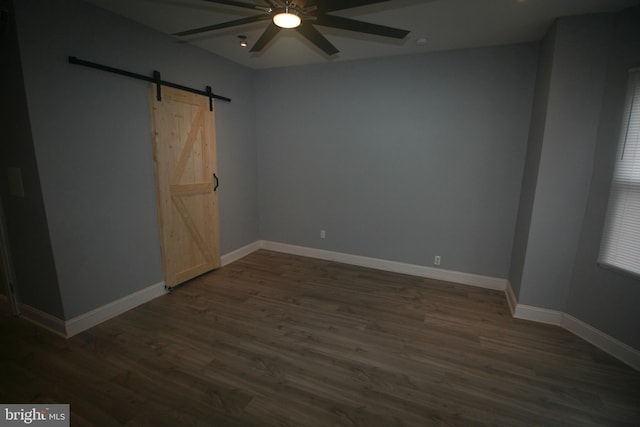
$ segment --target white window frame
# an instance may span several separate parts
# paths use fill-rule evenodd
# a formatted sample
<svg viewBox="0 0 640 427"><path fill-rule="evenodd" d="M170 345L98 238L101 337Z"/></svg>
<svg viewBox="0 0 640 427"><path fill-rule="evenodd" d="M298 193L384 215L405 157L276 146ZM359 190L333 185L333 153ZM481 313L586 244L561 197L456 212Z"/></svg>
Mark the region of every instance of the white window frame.
<svg viewBox="0 0 640 427"><path fill-rule="evenodd" d="M640 68L636 68L629 71L629 77L626 101L610 195L598 261L600 265L640 277Z"/></svg>

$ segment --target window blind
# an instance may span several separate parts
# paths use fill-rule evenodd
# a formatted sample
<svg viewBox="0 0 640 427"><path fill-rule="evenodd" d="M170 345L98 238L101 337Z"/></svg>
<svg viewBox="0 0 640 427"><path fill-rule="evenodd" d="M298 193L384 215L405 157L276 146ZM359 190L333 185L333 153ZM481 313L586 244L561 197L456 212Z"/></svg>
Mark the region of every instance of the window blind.
<svg viewBox="0 0 640 427"><path fill-rule="evenodd" d="M640 69L630 70L627 96L616 162L599 258L601 264L635 274L640 276Z"/></svg>

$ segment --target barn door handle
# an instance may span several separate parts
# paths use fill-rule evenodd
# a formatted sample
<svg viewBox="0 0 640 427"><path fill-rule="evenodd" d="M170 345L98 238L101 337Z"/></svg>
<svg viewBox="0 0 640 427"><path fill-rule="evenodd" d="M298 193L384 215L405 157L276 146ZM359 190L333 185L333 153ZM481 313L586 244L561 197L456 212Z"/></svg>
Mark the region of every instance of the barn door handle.
<svg viewBox="0 0 640 427"><path fill-rule="evenodd" d="M216 192L219 186L219 180L216 174L214 173L213 172L213 177L215 181L215 185L213 191Z"/></svg>

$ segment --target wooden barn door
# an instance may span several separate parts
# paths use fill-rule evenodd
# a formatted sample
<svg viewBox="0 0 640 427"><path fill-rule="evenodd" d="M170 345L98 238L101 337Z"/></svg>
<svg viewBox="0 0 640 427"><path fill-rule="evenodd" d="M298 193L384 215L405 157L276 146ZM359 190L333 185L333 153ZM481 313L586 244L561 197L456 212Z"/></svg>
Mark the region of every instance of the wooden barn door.
<svg viewBox="0 0 640 427"><path fill-rule="evenodd" d="M151 94L153 130L153 142L158 211L163 267L166 286L172 287L220 266L218 203L216 165L215 116L209 109L209 101L206 97L162 86L162 101L157 101L154 87Z"/></svg>

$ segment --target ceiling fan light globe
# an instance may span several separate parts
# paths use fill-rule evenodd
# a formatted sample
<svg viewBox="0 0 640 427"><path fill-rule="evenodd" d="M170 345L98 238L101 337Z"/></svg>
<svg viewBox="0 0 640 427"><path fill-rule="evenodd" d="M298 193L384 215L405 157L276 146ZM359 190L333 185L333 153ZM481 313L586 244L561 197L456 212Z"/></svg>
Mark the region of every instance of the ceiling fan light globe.
<svg viewBox="0 0 640 427"><path fill-rule="evenodd" d="M289 12L282 12L273 16L273 20L274 24L282 28L294 28L298 27L301 23L301 18L297 15L293 13Z"/></svg>

